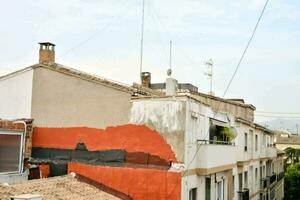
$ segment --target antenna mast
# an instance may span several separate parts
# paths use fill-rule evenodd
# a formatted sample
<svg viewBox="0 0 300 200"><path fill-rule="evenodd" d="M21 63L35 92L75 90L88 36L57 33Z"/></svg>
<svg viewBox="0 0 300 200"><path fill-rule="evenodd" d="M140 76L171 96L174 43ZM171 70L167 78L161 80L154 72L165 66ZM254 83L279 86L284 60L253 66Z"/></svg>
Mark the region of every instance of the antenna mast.
<svg viewBox="0 0 300 200"><path fill-rule="evenodd" d="M169 69L167 71L167 75L170 76L171 76L172 72L172 41L170 41L170 49L169 56L170 56L169 60L170 58L169 63Z"/></svg>
<svg viewBox="0 0 300 200"><path fill-rule="evenodd" d="M143 0L142 5L142 16L141 31L141 43L140 58L140 79L142 83L141 77L143 68L143 51L144 35L144 12L145 0Z"/></svg>
<svg viewBox="0 0 300 200"><path fill-rule="evenodd" d="M213 88L213 61L214 60L210 59L206 62L205 61L205 65L209 68L207 69L208 71L204 74L207 75L210 80L210 95L214 95L213 90L212 92Z"/></svg>

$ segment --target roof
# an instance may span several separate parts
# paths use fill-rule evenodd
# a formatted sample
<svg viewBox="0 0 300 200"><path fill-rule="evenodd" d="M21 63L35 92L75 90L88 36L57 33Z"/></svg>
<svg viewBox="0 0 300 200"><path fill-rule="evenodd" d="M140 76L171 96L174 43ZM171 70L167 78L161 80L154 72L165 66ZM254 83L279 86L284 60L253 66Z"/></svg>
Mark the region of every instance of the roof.
<svg viewBox="0 0 300 200"><path fill-rule="evenodd" d="M75 178L71 175L64 176L50 178L32 180L21 184L12 185L6 186L0 185L0 200L9 200L11 196L26 194L37 195L42 195L43 200L55 200L59 199L70 200L91 200L95 199L104 200L120 200L120 198L107 193L90 184L80 180L79 178Z"/></svg>
<svg viewBox="0 0 300 200"><path fill-rule="evenodd" d="M226 99L212 95L199 92L195 92L191 91L189 92L193 95L200 96L207 98L214 99L214 100L223 102L228 103L230 104L239 106L252 109L253 110L257 109L256 108L255 106L251 104L247 104L243 103L241 103L245 101L241 99Z"/></svg>
<svg viewBox="0 0 300 200"><path fill-rule="evenodd" d="M38 44L42 45L46 45L57 46L55 44L48 42L41 42Z"/></svg>
<svg viewBox="0 0 300 200"><path fill-rule="evenodd" d="M256 123L253 123L244 119L240 118L236 118L236 121L247 125L259 130L264 131L264 132L274 134L274 130L273 132L270 128L269 130L268 128Z"/></svg>
<svg viewBox="0 0 300 200"><path fill-rule="evenodd" d="M157 96L136 96L131 98L133 101L138 100L152 100L156 99L169 100L173 100L179 98L177 99L184 98L188 98L193 100L197 102L206 106L210 107L210 105L204 102L199 100L200 99L194 98L195 97L189 95L189 93L182 93L172 96L163 95Z"/></svg>
<svg viewBox="0 0 300 200"><path fill-rule="evenodd" d="M57 63L53 63L49 62L50 63L41 63L30 66L13 72L0 77L0 81L1 80L12 77L32 69L40 68L44 68L55 71L82 79L88 81L107 86L115 89L133 94L137 92L142 94L151 96L154 95L158 95L158 93L153 90L149 89L145 90L144 88L137 88L115 81L107 79L104 78L96 75L87 73L73 68L62 65Z"/></svg>

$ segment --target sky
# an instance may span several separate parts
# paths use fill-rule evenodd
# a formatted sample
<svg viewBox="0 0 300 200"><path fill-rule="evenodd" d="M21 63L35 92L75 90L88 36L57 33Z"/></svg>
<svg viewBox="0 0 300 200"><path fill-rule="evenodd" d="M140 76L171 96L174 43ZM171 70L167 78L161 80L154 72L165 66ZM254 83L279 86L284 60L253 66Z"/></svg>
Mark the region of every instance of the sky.
<svg viewBox="0 0 300 200"><path fill-rule="evenodd" d="M25 0L21 1L13 0L7 1L1 0L0 12L0 47L0 75L20 69L38 62L38 42L48 41L56 44L56 62L74 68L127 84L139 81L139 67L140 53L142 0L59 0L43 1ZM222 95L249 39L265 2L264 0L145 0L145 17L143 71L148 71L152 73L152 82L165 82L166 72L169 67L169 41L172 40L172 76L182 83L191 83L198 87L200 92L209 92L210 82L205 73L207 69L204 62L212 58L214 63L213 90L217 97ZM255 105L258 111L283 112L300 112L300 54L300 0L270 0L266 10L249 49L225 98L243 98L248 103ZM256 118L261 122L266 118Z"/></svg>

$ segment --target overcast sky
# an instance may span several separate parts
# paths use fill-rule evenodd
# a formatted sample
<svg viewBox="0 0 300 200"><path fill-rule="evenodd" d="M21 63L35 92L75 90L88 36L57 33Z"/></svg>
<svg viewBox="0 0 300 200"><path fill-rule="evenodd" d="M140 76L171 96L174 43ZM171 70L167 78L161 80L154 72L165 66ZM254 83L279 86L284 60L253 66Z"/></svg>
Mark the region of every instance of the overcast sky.
<svg viewBox="0 0 300 200"><path fill-rule="evenodd" d="M139 80L139 66L141 10L142 0L53 0L49 1L25 0L20 1L14 0L7 1L1 0L0 15L0 56L0 75L37 63L38 59L38 42L49 41L56 44L56 61L61 64L92 73L124 83L131 84ZM217 96L221 96L231 76L254 27L264 4L265 0L146 0L145 11L145 22L144 71L151 71L153 82L161 82L165 80L169 62L169 41L173 40L173 76L181 82L189 82L197 86L201 92L209 92L209 81L204 74L206 68L203 62L212 57L214 64L214 73L213 90ZM259 111L300 112L300 0L270 0L269 4L254 39L242 64L227 94L226 98L244 98L247 102L255 105Z"/></svg>

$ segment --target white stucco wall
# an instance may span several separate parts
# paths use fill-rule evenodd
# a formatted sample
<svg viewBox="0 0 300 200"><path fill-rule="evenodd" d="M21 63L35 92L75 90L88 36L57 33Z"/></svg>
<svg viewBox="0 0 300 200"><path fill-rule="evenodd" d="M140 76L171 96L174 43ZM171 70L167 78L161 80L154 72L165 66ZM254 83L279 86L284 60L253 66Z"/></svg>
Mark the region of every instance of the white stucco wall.
<svg viewBox="0 0 300 200"><path fill-rule="evenodd" d="M22 72L16 73L13 75L0 79L0 89L1 93L0 102L0 118L6 119L29 118L31 117L32 90L33 72L32 68Z"/></svg>

